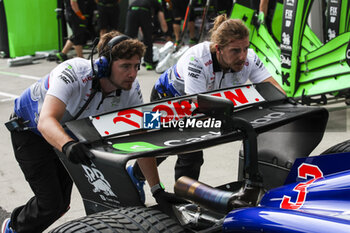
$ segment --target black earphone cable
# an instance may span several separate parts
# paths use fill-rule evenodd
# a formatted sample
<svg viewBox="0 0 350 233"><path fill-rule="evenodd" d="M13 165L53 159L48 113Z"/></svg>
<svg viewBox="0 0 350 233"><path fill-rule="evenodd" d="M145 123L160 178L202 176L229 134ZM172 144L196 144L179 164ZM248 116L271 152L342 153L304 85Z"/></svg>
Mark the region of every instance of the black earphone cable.
<svg viewBox="0 0 350 233"><path fill-rule="evenodd" d="M93 42L93 47L91 51L90 57L92 72L93 75L92 90L89 96L89 97L85 103L79 111L73 118L73 120L76 120L82 113L87 107L96 94L97 92L100 88L100 84L97 78L96 73L94 66L93 59L93 54L96 47L98 43L98 38L95 38Z"/></svg>
<svg viewBox="0 0 350 233"><path fill-rule="evenodd" d="M96 37L93 42L93 47L91 51L90 58L92 71L93 75L93 79L97 78L96 77L96 73L93 62L93 57L94 51L98 43L98 40L100 40Z"/></svg>

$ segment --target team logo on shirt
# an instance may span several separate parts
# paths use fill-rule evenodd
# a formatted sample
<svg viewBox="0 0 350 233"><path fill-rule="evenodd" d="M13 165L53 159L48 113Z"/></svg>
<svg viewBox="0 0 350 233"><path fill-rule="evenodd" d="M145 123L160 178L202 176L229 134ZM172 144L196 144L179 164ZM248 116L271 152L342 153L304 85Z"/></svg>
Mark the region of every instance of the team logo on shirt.
<svg viewBox="0 0 350 233"><path fill-rule="evenodd" d="M73 68L70 65L64 69L59 77L61 79L67 84L72 83L75 81L77 81L77 79L74 75L74 74L71 69Z"/></svg>
<svg viewBox="0 0 350 233"><path fill-rule="evenodd" d="M201 70L193 68L194 67L188 67L188 70L199 74L201 73Z"/></svg>
<svg viewBox="0 0 350 233"><path fill-rule="evenodd" d="M93 77L92 76L88 76L83 78L82 77L82 82L85 83L89 82L88 81L93 79Z"/></svg>
<svg viewBox="0 0 350 233"><path fill-rule="evenodd" d="M256 56L255 55L254 61L256 65L258 68L262 68L263 66L263 64L260 59ZM247 61L245 65L248 66L249 64Z"/></svg>
<svg viewBox="0 0 350 233"><path fill-rule="evenodd" d="M213 62L214 61L210 60L206 62L205 61L205 66L208 66L212 64Z"/></svg>
<svg viewBox="0 0 350 233"><path fill-rule="evenodd" d="M194 74L196 73L189 72L188 75L190 77L198 79L199 74Z"/></svg>

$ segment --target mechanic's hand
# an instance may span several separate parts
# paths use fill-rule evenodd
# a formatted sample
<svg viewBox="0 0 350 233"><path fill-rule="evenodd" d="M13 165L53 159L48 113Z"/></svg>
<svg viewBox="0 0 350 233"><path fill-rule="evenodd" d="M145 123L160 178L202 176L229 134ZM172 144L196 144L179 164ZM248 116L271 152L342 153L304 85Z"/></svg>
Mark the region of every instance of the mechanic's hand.
<svg viewBox="0 0 350 233"><path fill-rule="evenodd" d="M258 21L259 25L262 24L266 23L265 22L265 17L264 12L260 11L258 15Z"/></svg>
<svg viewBox="0 0 350 233"><path fill-rule="evenodd" d="M90 159L94 158L94 156L87 147L86 145L80 142L72 141L68 141L62 148L62 152L66 155L69 160L70 161L76 164L80 164L79 163L87 165L91 165L91 161Z"/></svg>
<svg viewBox="0 0 350 233"><path fill-rule="evenodd" d="M160 210L166 214L171 217L174 217L174 214L172 209L172 205L176 204L180 204L187 203L186 201L182 199L175 196L175 194L167 192L162 189L153 194L153 196L158 204Z"/></svg>
<svg viewBox="0 0 350 233"><path fill-rule="evenodd" d="M186 203L186 201L178 197L173 193L170 193L163 190L159 190L159 191L153 194L153 196L158 204L166 203L173 204L179 204Z"/></svg>

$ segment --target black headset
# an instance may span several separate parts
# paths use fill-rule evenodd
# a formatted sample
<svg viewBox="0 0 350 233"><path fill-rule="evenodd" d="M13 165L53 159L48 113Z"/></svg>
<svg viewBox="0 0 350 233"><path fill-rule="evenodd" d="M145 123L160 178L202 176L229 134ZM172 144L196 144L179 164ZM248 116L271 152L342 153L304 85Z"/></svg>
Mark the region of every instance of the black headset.
<svg viewBox="0 0 350 233"><path fill-rule="evenodd" d="M103 52L101 57L97 58L93 64L93 59L91 55L91 61L94 78L99 79L105 77L109 77L111 73L112 55L112 48L119 43L125 40L129 39L131 38L125 35L120 35L113 37L107 44L107 51ZM95 47L91 50L93 54L93 51ZM95 67L97 67L97 70L95 70Z"/></svg>

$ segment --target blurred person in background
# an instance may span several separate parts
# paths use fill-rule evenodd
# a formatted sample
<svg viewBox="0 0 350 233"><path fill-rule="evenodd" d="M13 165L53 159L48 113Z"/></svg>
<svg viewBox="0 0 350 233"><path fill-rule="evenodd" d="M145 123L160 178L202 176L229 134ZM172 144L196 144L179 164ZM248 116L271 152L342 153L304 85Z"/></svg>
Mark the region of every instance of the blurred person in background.
<svg viewBox="0 0 350 233"><path fill-rule="evenodd" d="M95 4L93 0L64 0L65 12L65 16L69 26L72 30L72 34L70 38L66 42L61 52L57 53L56 56L58 61L62 62L68 59L67 55L73 46L77 57L83 57L83 47L92 36L91 33L92 17L93 13L94 5Z"/></svg>
<svg viewBox="0 0 350 233"><path fill-rule="evenodd" d="M99 34L101 38L103 34L104 34L112 30L118 30L119 23L120 9L119 4L120 0L95 0L97 5L98 16L97 20L98 22Z"/></svg>
<svg viewBox="0 0 350 233"><path fill-rule="evenodd" d="M143 41L146 46L146 52L144 58L145 65L147 70L155 70L156 64L153 60L153 21L152 16L158 17L161 28L164 33L167 33L168 29L165 19L161 4L156 0L134 0L129 6L126 19L126 25L125 34L133 38L138 38L139 27L140 27L143 35Z"/></svg>

